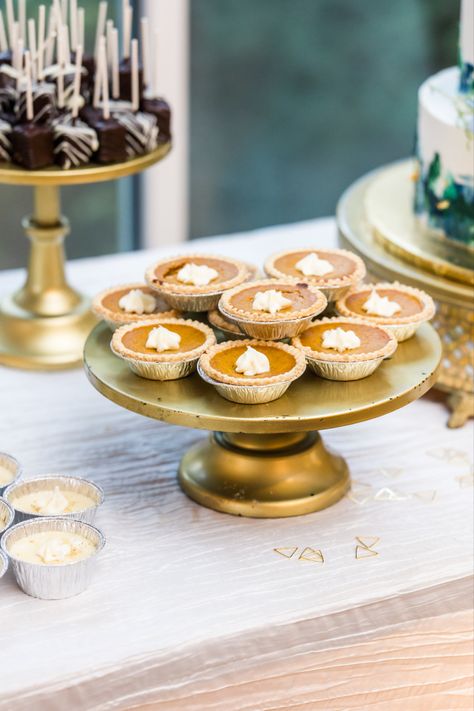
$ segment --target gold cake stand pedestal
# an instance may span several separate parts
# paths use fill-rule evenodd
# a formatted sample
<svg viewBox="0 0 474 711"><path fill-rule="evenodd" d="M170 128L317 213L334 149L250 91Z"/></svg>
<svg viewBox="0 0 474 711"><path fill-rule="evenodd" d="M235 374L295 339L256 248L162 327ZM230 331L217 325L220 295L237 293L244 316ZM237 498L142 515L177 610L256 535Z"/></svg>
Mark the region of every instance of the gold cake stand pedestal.
<svg viewBox="0 0 474 711"><path fill-rule="evenodd" d="M0 164L0 183L34 187L34 215L23 219L23 228L31 243L26 280L22 289L0 301L0 363L10 366L31 369L57 369L75 366L81 362L84 343L96 320L90 309L90 301L71 287L66 280L65 267L64 240L70 230L68 220L60 214L60 187L64 186L113 180L140 172L163 159L172 146L168 143L160 146L155 151L127 162L105 166L91 165L67 171L54 168L37 171L28 171L10 164Z"/></svg>
<svg viewBox="0 0 474 711"><path fill-rule="evenodd" d="M453 244L440 235L423 228L413 213L415 160L411 159L391 164L360 178L343 194L338 204L337 217L340 239L343 246L356 252L365 260L370 277L374 280L397 280L427 291L438 302L434 324L443 341L444 355L436 387L449 393L448 404L452 411L448 424L452 427L462 426L469 417L474 416L474 353L472 344L474 324L474 252L463 245Z"/></svg>
<svg viewBox="0 0 474 711"><path fill-rule="evenodd" d="M428 323L422 326L415 337L400 345L393 357L385 362L372 376L360 381L338 382L323 380L308 372L292 385L286 394L278 400L264 405L245 406L226 401L196 374L182 380L159 382L143 379L132 373L125 362L113 355L110 349L111 331L102 322L92 332L86 342L84 360L87 376L96 389L106 397L121 406L145 416L175 424L212 431L211 436L185 453L179 468L179 482L185 493L200 504L222 512L251 517L282 517L306 514L328 507L338 501L350 487L349 470L344 459L326 447L318 430L339 427L378 417L404 406L422 396L435 381L441 356L441 343L435 330Z"/></svg>

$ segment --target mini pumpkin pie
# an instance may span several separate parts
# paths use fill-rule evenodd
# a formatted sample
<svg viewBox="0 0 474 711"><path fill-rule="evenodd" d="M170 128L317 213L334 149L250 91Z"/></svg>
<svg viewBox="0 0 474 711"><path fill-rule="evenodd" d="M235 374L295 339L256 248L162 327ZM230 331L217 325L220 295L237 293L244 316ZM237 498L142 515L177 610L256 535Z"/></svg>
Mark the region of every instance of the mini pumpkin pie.
<svg viewBox="0 0 474 711"><path fill-rule="evenodd" d="M292 337L302 331L311 320L326 308L327 302L321 291L305 283L297 283L290 280L269 280L256 281L236 287L224 293L219 303L219 310L226 319L235 323L247 336L268 340L280 339Z"/></svg>
<svg viewBox="0 0 474 711"><path fill-rule="evenodd" d="M198 254L189 254L161 260L146 271L145 278L149 286L163 297L169 305L182 311L191 311L198 312L212 310L216 307L220 297L224 291L244 282L251 278L253 274L253 268L243 262L226 257Z"/></svg>
<svg viewBox="0 0 474 711"><path fill-rule="evenodd" d="M170 310L168 303L149 287L141 283L134 283L114 287L101 292L93 300L92 309L98 317L105 320L112 330L124 324L155 318L177 317L181 314L174 310Z"/></svg>
<svg viewBox="0 0 474 711"><path fill-rule="evenodd" d="M216 340L212 329L200 322L191 320L166 318L125 325L114 332L110 348L118 356L126 361L133 372L142 377L153 380L173 380L187 376L195 370L198 359Z"/></svg>
<svg viewBox="0 0 474 711"><path fill-rule="evenodd" d="M394 282L395 283L380 283L372 285L363 285L352 290L337 302L336 306L339 313L349 317L360 317L369 322L381 325L393 333L399 342L406 340L411 337L422 323L429 320L434 316L435 308L432 298L423 291Z"/></svg>
<svg viewBox="0 0 474 711"><path fill-rule="evenodd" d="M334 301L342 296L348 289L362 281L366 273L365 264L358 256L349 251L340 249L315 249L308 248L281 252L268 258L265 264L265 271L269 276L280 279L290 277L301 281L305 281L322 290L329 302Z"/></svg>
<svg viewBox="0 0 474 711"><path fill-rule="evenodd" d="M383 360L394 353L398 344L395 336L383 327L365 322L359 319L343 318L324 318L313 323L310 327L292 341L293 345L301 350L305 355L308 363L313 371L319 376L332 380L355 380L363 378L373 373Z"/></svg>
<svg viewBox="0 0 474 711"><path fill-rule="evenodd" d="M220 340L229 340L246 338L246 335L242 333L237 324L232 321L227 320L218 310L212 310L208 312L207 317L208 321L211 326L219 331L224 335L224 339Z"/></svg>
<svg viewBox="0 0 474 711"><path fill-rule="evenodd" d="M203 379L213 385L221 396L231 401L243 404L261 404L277 399L282 396L292 382L302 375L306 367L304 355L297 349L286 344L248 339L239 342L229 341L213 346L201 356L198 367L198 372Z"/></svg>

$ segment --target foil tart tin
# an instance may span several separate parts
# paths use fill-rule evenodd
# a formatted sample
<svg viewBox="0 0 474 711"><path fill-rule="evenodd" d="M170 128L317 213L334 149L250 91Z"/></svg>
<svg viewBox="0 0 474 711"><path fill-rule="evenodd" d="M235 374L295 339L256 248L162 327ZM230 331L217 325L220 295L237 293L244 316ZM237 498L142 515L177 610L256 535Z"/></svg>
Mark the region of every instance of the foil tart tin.
<svg viewBox="0 0 474 711"><path fill-rule="evenodd" d="M223 291L212 292L201 294L185 294L159 291L160 295L171 307L180 311L199 312L209 311L216 308L219 301L222 295Z"/></svg>
<svg viewBox="0 0 474 711"><path fill-rule="evenodd" d="M94 523L97 511L104 501L104 492L100 486L84 478L53 474L20 481L7 487L4 493L4 498L15 512L15 523L44 517L73 519L90 524ZM38 514L22 511L15 507L15 497L46 490L53 490L56 486L63 491L72 491L89 497L95 502L94 506L81 511L54 515Z"/></svg>
<svg viewBox="0 0 474 711"><path fill-rule="evenodd" d="M220 307L219 311L225 319L237 324L241 331L249 337L261 340L278 340L295 337L305 330L315 317L315 313L298 319L292 319L276 321L268 321L262 322L246 320L228 313Z"/></svg>
<svg viewBox="0 0 474 711"><path fill-rule="evenodd" d="M383 361L384 357L375 358L363 361L344 362L326 361L312 358L306 354L306 360L311 370L317 375L328 380L343 381L359 380L371 375Z"/></svg>
<svg viewBox="0 0 474 711"><path fill-rule="evenodd" d="M5 533L0 542L1 550L9 557L11 566L18 585L25 593L33 597L49 600L56 600L72 597L81 593L89 586L92 576L97 557L105 545L105 538L101 531L87 523L66 518L37 518L16 524ZM14 542L26 536L46 531L70 532L81 536L92 542L96 547L95 553L87 558L74 562L54 565L31 563L19 559L12 556L9 551Z"/></svg>
<svg viewBox="0 0 474 711"><path fill-rule="evenodd" d="M198 373L203 380L214 387L223 398L236 403L250 405L264 404L280 398L286 391L295 379L277 383L258 386L235 385L226 383L222 383L208 376L198 364Z"/></svg>
<svg viewBox="0 0 474 711"><path fill-rule="evenodd" d="M162 381L175 380L189 376L195 371L199 356L186 361L172 362L149 362L127 357L120 353L112 349L115 354L126 362L135 374L146 379Z"/></svg>
<svg viewBox="0 0 474 711"><path fill-rule="evenodd" d="M421 321L417 323L401 324L383 324L383 328L385 329L394 335L398 342L402 342L411 338L419 327L424 321Z"/></svg>
<svg viewBox="0 0 474 711"><path fill-rule="evenodd" d="M18 481L21 477L23 472L20 464L17 459L10 455L9 454L0 452L0 465L4 467L12 473L12 478L7 484L3 485L0 484L0 496L2 496L7 487Z"/></svg>
<svg viewBox="0 0 474 711"><path fill-rule="evenodd" d="M7 571L9 566L9 560L5 553L4 553L0 549L0 580Z"/></svg>
<svg viewBox="0 0 474 711"><path fill-rule="evenodd" d="M239 328L238 325L233 322L228 322L229 328L225 326L226 319L221 315L219 311L211 310L207 315L207 320L209 324L218 335L218 340L238 340L247 338L246 334L242 333ZM234 326L235 330L231 330L229 326ZM219 318L216 318L216 314Z"/></svg>
<svg viewBox="0 0 474 711"><path fill-rule="evenodd" d="M0 536L13 524L15 516L15 512L11 506L7 501L0 497Z"/></svg>

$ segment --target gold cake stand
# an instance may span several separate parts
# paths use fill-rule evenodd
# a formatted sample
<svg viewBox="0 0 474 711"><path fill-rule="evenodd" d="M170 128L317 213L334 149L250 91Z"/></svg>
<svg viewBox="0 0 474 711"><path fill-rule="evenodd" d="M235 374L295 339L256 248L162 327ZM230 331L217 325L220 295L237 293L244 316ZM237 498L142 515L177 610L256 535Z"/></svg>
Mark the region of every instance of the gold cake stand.
<svg viewBox="0 0 474 711"><path fill-rule="evenodd" d="M404 406L422 396L435 381L441 356L441 343L435 330L428 323L422 326L415 337L401 344L392 358L385 361L373 375L363 380L348 382L323 380L308 372L292 385L283 397L269 404L248 406L231 403L222 398L196 374L181 380L162 382L146 380L132 373L125 362L112 354L110 349L111 331L102 322L91 333L85 345L84 362L88 378L98 391L117 404L142 415L174 424L213 431L210 438L198 444L185 453L179 468L179 483L187 495L204 506L231 514L254 517L284 517L310 513L332 505L341 498L350 486L349 470L344 459L326 447L318 430L339 427L378 417Z"/></svg>
<svg viewBox="0 0 474 711"><path fill-rule="evenodd" d="M437 301L437 311L434 324L443 341L444 355L436 387L449 393L448 404L452 411L448 424L452 427L462 426L469 417L474 416L474 354L473 343L474 321L474 252L466 247L451 243L439 234L425 230L413 215L414 185L413 176L417 164L412 159L394 163L372 172L356 181L342 196L338 204L337 217L340 239L343 246L358 253L366 263L370 277L375 280L397 280L427 291Z"/></svg>
<svg viewBox="0 0 474 711"><path fill-rule="evenodd" d="M104 166L90 165L68 171L54 168L37 171L28 171L10 164L0 164L0 183L34 187L34 215L23 219L23 228L31 242L31 246L26 281L20 290L2 300L0 304L0 364L30 369L56 369L74 366L81 362L84 343L96 320L91 311L89 300L71 287L67 282L65 272L64 240L70 230L68 220L60 214L60 186L100 182L116 179L138 173L160 161L169 152L171 145L167 143L160 146L155 151L123 163Z"/></svg>

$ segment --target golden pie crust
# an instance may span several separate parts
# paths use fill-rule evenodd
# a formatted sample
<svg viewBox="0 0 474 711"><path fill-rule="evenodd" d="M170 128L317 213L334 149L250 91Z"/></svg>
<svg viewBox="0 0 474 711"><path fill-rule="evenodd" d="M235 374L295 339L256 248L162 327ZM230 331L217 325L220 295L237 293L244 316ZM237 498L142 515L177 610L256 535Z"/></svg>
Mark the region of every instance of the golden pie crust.
<svg viewBox="0 0 474 711"><path fill-rule="evenodd" d="M218 293L242 283L252 277L251 268L245 263L228 257L200 254L185 254L163 259L148 268L145 274L145 279L150 287L164 293L188 295L211 294ZM177 273L182 267L191 262L197 265L205 265L216 270L219 276L207 285L199 286L181 283L177 278Z"/></svg>
<svg viewBox="0 0 474 711"><path fill-rule="evenodd" d="M292 340L292 344L303 351L310 358L324 361L345 363L358 362L388 357L394 353L398 345L397 340L393 334L381 326L360 319L336 317L332 318L326 318L316 321L298 336ZM357 348L351 349L341 352L334 349L324 348L322 344L323 334L328 331L339 327L347 330L351 330L361 339L361 345Z"/></svg>
<svg viewBox="0 0 474 711"><path fill-rule="evenodd" d="M156 316L160 318L175 318L180 316L179 312L169 307L165 300L160 297L158 293L143 283L133 283L113 287L100 292L94 299L92 305L92 309L98 317L107 321L119 324L126 324L132 322L150 320ZM118 306L119 300L133 289L139 289L143 292L151 295L155 298L157 305L155 311L150 313L139 314L131 312L127 312Z"/></svg>
<svg viewBox="0 0 474 711"><path fill-rule="evenodd" d="M233 333L233 334L243 336L242 332L236 323L228 320L223 317L218 310L210 310L207 315L208 320L211 325L223 331L227 331Z"/></svg>
<svg viewBox="0 0 474 711"><path fill-rule="evenodd" d="M208 348L216 342L214 333L207 325L197 321L177 318L164 318L125 325L118 329L112 337L111 346L113 352L123 358L152 363L175 363L187 361L197 358ZM146 347L146 341L151 330L161 325L171 331L177 332L181 337L181 343L179 349L161 352Z"/></svg>
<svg viewBox="0 0 474 711"><path fill-rule="evenodd" d="M224 316L228 315L233 318L254 322L275 322L302 319L320 314L327 307L327 301L324 295L316 288L306 283L298 283L288 280L267 279L261 280L238 286L224 293L219 302L219 309ZM283 296L292 301L292 305L285 308L274 314L268 312L252 309L252 303L255 296L259 291L276 290L282 292Z"/></svg>
<svg viewBox="0 0 474 711"><path fill-rule="evenodd" d="M383 325L392 325L417 324L431 319L435 313L435 307L433 299L424 291L395 282L391 283L384 282L375 284L365 285L350 290L347 294L337 301L336 306L338 312L344 316L361 318L371 323ZM374 288L381 297L386 296L391 300L396 300L403 309L392 316L379 316L367 313L362 307L369 297Z"/></svg>
<svg viewBox="0 0 474 711"><path fill-rule="evenodd" d="M281 343L247 339L239 341L228 341L211 347L200 357L200 366L204 373L212 379L219 382L234 385L259 386L270 385L282 382L286 382L297 379L306 369L305 357L302 352L291 346ZM263 353L267 356L270 362L270 373L252 376L246 376L235 371L234 366L235 362L246 350L248 345Z"/></svg>
<svg viewBox="0 0 474 711"><path fill-rule="evenodd" d="M366 267L361 258L347 250L337 249L302 248L297 250L283 251L269 257L265 263L265 270L268 275L275 278L284 279L289 277L301 281L305 281L315 286L321 287L347 287L358 284L366 275ZM306 276L295 267L296 263L313 252L321 259L325 259L333 265L333 271L322 276L312 275Z"/></svg>

